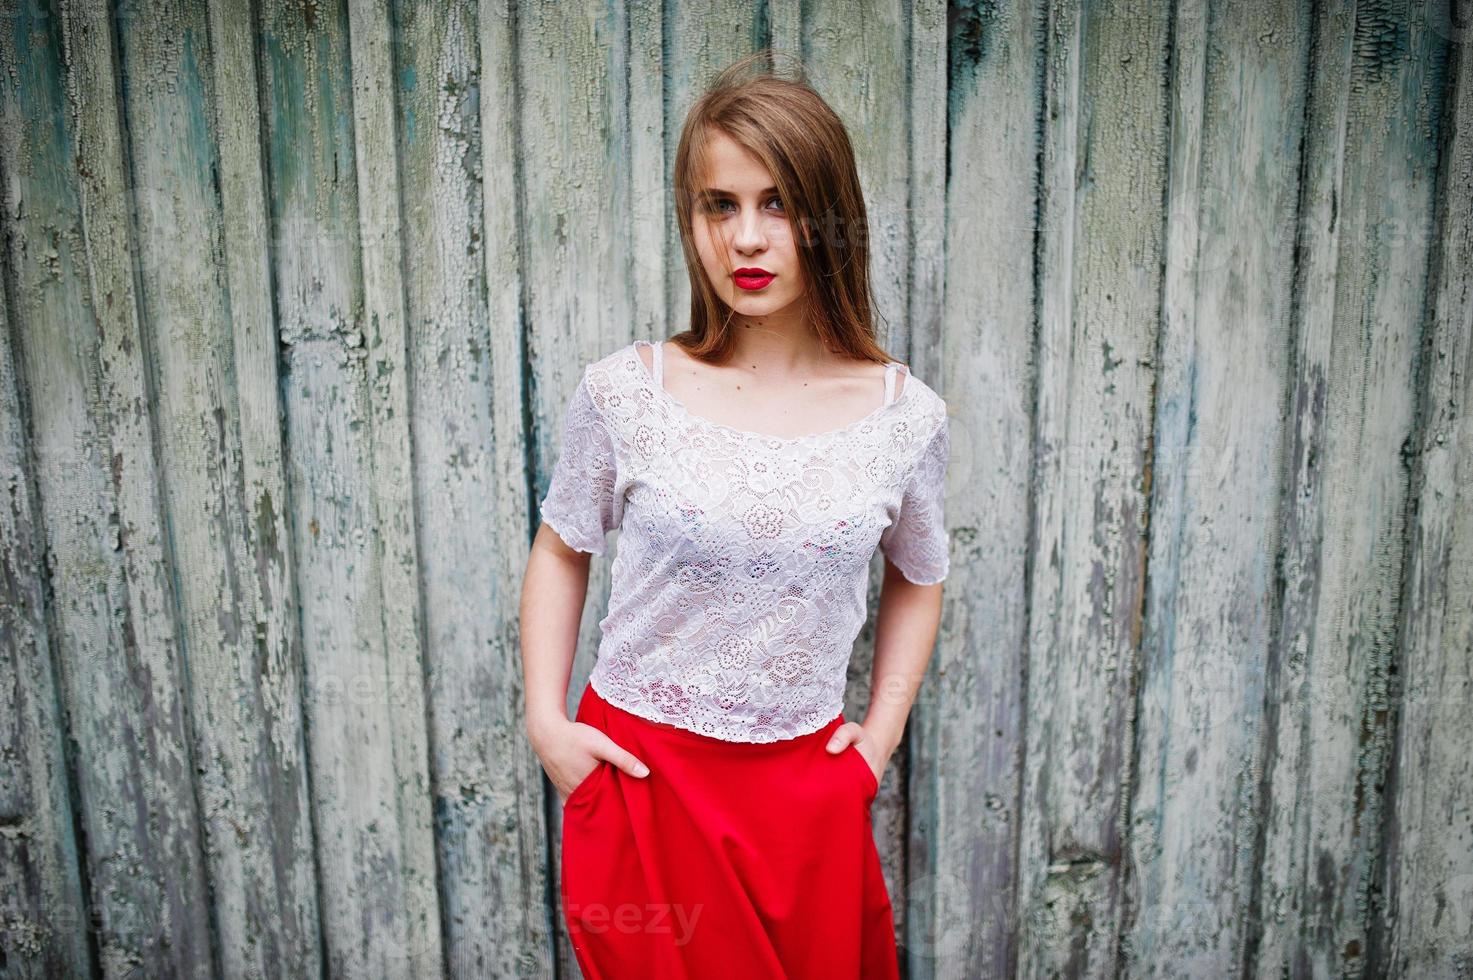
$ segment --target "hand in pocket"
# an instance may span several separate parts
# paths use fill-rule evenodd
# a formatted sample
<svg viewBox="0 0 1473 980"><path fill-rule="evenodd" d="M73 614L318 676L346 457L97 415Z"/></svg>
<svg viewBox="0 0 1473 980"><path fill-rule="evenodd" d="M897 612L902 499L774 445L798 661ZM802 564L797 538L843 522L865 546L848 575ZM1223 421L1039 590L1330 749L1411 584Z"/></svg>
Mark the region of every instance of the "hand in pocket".
<svg viewBox="0 0 1473 980"><path fill-rule="evenodd" d="M600 729L582 722L569 720L545 737L534 747L563 805L584 781L593 777L600 763L605 761L636 777L648 776L648 768L637 757L617 744Z"/></svg>

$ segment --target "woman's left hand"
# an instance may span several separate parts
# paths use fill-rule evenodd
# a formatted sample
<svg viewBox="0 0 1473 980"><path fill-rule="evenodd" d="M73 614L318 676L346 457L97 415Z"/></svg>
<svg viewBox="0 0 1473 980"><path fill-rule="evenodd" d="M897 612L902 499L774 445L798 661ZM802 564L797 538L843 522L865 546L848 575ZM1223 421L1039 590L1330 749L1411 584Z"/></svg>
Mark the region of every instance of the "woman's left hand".
<svg viewBox="0 0 1473 980"><path fill-rule="evenodd" d="M827 745L827 750L833 755L845 750L852 743L873 772L877 783L882 782L882 776L889 757L883 757L875 738L858 722L846 722L835 730Z"/></svg>

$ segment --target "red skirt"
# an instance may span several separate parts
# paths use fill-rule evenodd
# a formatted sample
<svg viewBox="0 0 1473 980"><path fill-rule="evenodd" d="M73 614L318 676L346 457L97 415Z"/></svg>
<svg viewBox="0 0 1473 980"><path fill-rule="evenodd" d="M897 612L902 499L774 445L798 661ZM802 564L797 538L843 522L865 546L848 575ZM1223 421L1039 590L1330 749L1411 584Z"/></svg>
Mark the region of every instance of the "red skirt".
<svg viewBox="0 0 1473 980"><path fill-rule="evenodd" d="M575 719L600 729L647 764L649 776L634 778L605 761L575 787L563 807L560 895L568 931L581 970L588 980L658 980L899 978L892 908L874 841L869 811L879 788L867 761L852 745L836 755L825 750L828 738L844 721L841 714L814 733L772 743L729 742L642 718L606 702L589 684L581 699Z"/></svg>

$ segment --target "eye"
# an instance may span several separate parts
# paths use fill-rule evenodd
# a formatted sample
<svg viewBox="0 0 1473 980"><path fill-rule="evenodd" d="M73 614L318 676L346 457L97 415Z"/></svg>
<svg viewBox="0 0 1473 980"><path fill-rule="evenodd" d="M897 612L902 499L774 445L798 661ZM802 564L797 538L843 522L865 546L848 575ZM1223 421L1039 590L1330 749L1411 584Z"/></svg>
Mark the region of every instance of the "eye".
<svg viewBox="0 0 1473 980"><path fill-rule="evenodd" d="M709 202L708 209L713 212L719 214L733 213L726 209L738 210L738 205L734 200L724 199L715 199ZM786 212L781 197L773 196L767 200L767 204L780 212Z"/></svg>

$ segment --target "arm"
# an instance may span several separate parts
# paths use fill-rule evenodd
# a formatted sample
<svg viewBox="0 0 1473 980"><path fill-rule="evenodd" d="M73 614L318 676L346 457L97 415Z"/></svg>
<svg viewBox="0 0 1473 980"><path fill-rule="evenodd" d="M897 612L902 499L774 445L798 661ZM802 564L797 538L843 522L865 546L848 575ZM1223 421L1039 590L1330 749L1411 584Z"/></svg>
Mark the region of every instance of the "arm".
<svg viewBox="0 0 1473 980"><path fill-rule="evenodd" d="M866 734L873 737L881 774L901 740L909 714L929 664L939 627L944 583L920 585L909 582L887 559L876 623L876 637L870 704L863 723Z"/></svg>
<svg viewBox="0 0 1473 980"><path fill-rule="evenodd" d="M521 595L519 618L525 701L525 726L534 748L568 719L565 706L589 575L591 554L568 547L546 522L538 527L527 563Z"/></svg>
<svg viewBox="0 0 1473 980"><path fill-rule="evenodd" d="M603 758L637 778L649 774L643 763L596 727L568 719L565 705L589 575L591 553L569 547L547 523L542 524L535 535L522 586L519 622L525 698L524 721L529 740L563 801Z"/></svg>
<svg viewBox="0 0 1473 980"><path fill-rule="evenodd" d="M867 759L879 782L902 737L909 714L931 658L939 626L944 582L921 586L910 581L886 558L876 622L876 638L870 702L863 723L847 723L836 730L828 750L841 752L851 741Z"/></svg>

